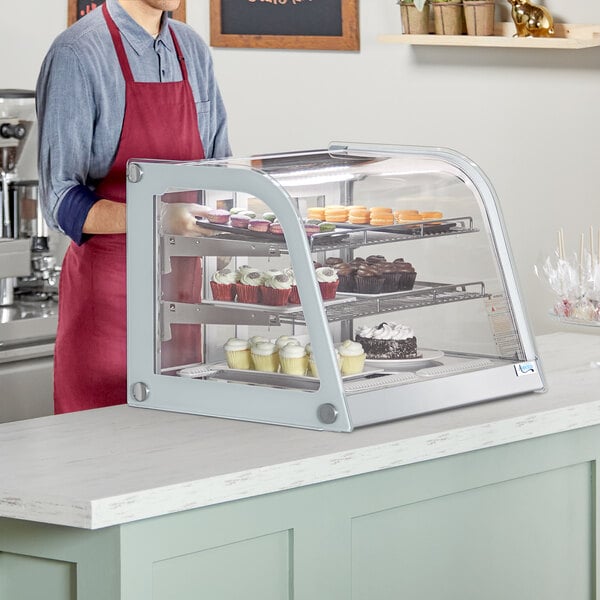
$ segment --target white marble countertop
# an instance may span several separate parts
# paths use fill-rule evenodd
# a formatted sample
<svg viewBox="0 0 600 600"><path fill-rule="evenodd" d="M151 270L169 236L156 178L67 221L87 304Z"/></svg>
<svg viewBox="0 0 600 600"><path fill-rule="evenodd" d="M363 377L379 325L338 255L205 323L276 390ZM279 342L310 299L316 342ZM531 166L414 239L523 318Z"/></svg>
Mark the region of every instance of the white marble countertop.
<svg viewBox="0 0 600 600"><path fill-rule="evenodd" d="M554 333L537 339L548 382L548 392L530 394L359 429L350 434L321 432L120 406L0 425L0 516L90 529L94 529L380 470L598 424L600 420L600 336L588 333Z"/></svg>

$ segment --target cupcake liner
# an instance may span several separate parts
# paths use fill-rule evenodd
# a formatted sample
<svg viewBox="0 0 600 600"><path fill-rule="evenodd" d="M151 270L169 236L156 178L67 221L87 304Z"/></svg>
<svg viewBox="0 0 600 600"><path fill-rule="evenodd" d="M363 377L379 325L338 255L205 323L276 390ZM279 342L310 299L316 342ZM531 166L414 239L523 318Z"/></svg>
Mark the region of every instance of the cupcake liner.
<svg viewBox="0 0 600 600"><path fill-rule="evenodd" d="M398 284L398 290L409 290L413 289L417 274L416 272L401 272Z"/></svg>
<svg viewBox="0 0 600 600"><path fill-rule="evenodd" d="M226 361L229 368L234 369L240 369L247 370L252 369L252 363L251 354L249 349L242 349L244 350L230 351L226 351Z"/></svg>
<svg viewBox="0 0 600 600"><path fill-rule="evenodd" d="M338 290L339 281L332 282L319 282L319 285L323 301L324 300L331 300L335 299L337 288Z"/></svg>
<svg viewBox="0 0 600 600"><path fill-rule="evenodd" d="M360 293L369 294L373 294L380 293L383 286L384 278L375 276L355 276L355 292Z"/></svg>
<svg viewBox="0 0 600 600"><path fill-rule="evenodd" d="M212 293L213 299L219 301L233 301L236 296L236 284L220 284L210 280L210 285Z"/></svg>
<svg viewBox="0 0 600 600"><path fill-rule="evenodd" d="M245 303L258 304L260 300L260 291L259 286L246 285L238 283L235 285L237 297L237 301L241 303Z"/></svg>
<svg viewBox="0 0 600 600"><path fill-rule="evenodd" d="M341 371L343 375L357 374L362 372L365 364L366 354L363 353L362 355L354 356L342 356L341 367Z"/></svg>
<svg viewBox="0 0 600 600"><path fill-rule="evenodd" d="M292 285L291 290L291 292L288 301L290 304L294 304L298 305L302 303L301 302L299 295L298 289L296 285Z"/></svg>
<svg viewBox="0 0 600 600"><path fill-rule="evenodd" d="M355 291L355 279L354 275L340 275L338 272L338 287L337 292L351 292Z"/></svg>
<svg viewBox="0 0 600 600"><path fill-rule="evenodd" d="M262 303L271 306L283 306L287 304L291 293L291 288L285 289L277 289L265 286L260 286L260 295Z"/></svg>
<svg viewBox="0 0 600 600"><path fill-rule="evenodd" d="M279 356L280 364L280 371L286 374L300 376L305 376L307 371L308 365L308 356L300 357L288 358Z"/></svg>
<svg viewBox="0 0 600 600"><path fill-rule="evenodd" d="M267 372L278 372L279 366L279 357L277 351L272 354L268 355L260 355L252 353L251 355L253 364L256 371Z"/></svg>
<svg viewBox="0 0 600 600"><path fill-rule="evenodd" d="M398 291L403 273L399 272L392 272L383 274L384 280L382 287L381 292L385 293Z"/></svg>

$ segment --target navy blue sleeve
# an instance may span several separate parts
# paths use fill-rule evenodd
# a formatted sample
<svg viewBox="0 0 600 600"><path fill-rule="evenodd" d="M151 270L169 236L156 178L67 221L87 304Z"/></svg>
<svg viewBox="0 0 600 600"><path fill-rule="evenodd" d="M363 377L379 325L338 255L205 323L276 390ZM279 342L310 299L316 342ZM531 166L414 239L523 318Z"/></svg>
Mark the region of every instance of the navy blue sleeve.
<svg viewBox="0 0 600 600"><path fill-rule="evenodd" d="M57 215L57 222L61 229L78 245L83 244L90 236L82 231L84 223L91 208L99 199L96 194L85 185L78 185L69 189L58 206Z"/></svg>

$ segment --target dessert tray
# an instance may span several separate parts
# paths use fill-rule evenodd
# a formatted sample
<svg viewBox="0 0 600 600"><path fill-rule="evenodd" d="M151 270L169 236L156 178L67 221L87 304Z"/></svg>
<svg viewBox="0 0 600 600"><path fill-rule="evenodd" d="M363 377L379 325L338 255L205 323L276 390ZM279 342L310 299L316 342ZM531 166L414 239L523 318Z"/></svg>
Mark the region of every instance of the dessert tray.
<svg viewBox="0 0 600 600"><path fill-rule="evenodd" d="M238 302L232 301L206 300L202 304L226 307L233 307L242 310L250 310L255 311L257 310L264 311L267 307L271 313L279 313L284 314L302 312L302 304L287 304L281 306ZM337 297L335 299L324 301L322 303L325 307L333 305L342 304L355 301L355 298L351 296Z"/></svg>
<svg viewBox="0 0 600 600"><path fill-rule="evenodd" d="M450 231L458 224L454 222L436 222L435 223L421 222L417 222L409 224L400 224L380 226L376 226L368 224L335 223L337 229L365 229L392 233L418 235L425 234L445 233Z"/></svg>
<svg viewBox="0 0 600 600"><path fill-rule="evenodd" d="M291 378L303 380L316 381L320 378L309 375L294 375L278 372L259 371L252 369L241 369L229 368L225 362L220 362L211 364L200 364L178 370L176 374L183 377L194 378L210 377L220 373L225 375L250 376L256 378L263 378L268 383L272 383L278 379L283 383L283 380ZM347 381L357 379L369 375L382 372L383 368L378 368L366 365L364 370L360 373L345 375L341 375L342 380Z"/></svg>
<svg viewBox="0 0 600 600"><path fill-rule="evenodd" d="M402 359L366 359L364 363L370 367L392 368L397 367L412 366L440 359L444 356L444 352L438 350L420 349L420 356L414 358Z"/></svg>
<svg viewBox="0 0 600 600"><path fill-rule="evenodd" d="M196 217L196 223L200 226L209 229L225 233L234 235L238 238L242 238L258 240L270 242L276 242L285 243L285 239L284 235L270 232L261 232L239 227L234 227L227 224L220 224L212 223L200 217ZM348 237L348 232L336 226L336 230L316 233L306 237L313 237L315 243L321 239L325 239L330 242L334 240L341 240Z"/></svg>

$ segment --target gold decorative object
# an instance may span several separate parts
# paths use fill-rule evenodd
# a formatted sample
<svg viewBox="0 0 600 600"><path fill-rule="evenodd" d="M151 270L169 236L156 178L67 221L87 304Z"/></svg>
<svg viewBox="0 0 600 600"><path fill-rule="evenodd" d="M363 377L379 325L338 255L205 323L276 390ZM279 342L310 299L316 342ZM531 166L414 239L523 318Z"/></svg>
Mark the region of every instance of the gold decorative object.
<svg viewBox="0 0 600 600"><path fill-rule="evenodd" d="M553 18L549 11L544 7L532 4L526 0L508 0L512 6L512 18L516 26L516 32L515 37L550 37L554 35Z"/></svg>

